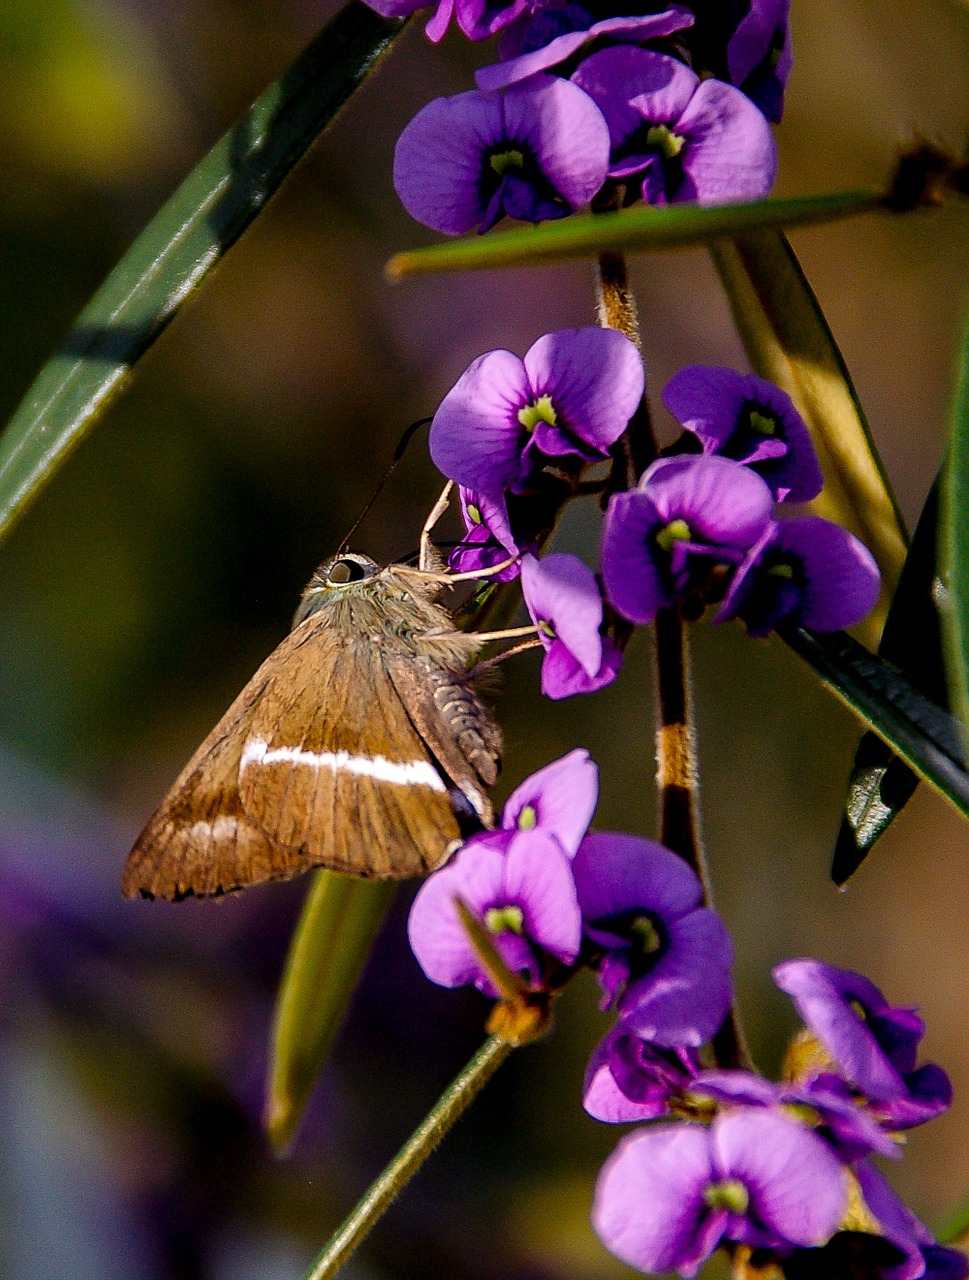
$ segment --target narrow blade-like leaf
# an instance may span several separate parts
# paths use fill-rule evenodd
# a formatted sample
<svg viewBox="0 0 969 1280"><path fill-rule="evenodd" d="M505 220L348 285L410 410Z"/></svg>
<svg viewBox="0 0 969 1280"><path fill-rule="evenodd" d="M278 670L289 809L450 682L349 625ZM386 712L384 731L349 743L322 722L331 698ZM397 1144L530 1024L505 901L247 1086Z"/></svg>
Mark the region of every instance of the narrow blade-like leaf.
<svg viewBox="0 0 969 1280"><path fill-rule="evenodd" d="M953 705L964 725L969 725L969 313L964 326L954 402L947 482L945 488L940 543L942 578L948 593L943 621L950 694Z"/></svg>
<svg viewBox="0 0 969 1280"><path fill-rule="evenodd" d="M271 1046L266 1108L266 1127L275 1150L283 1151L294 1136L309 1097L355 987L377 931L397 886L392 882L359 880L322 870L314 875L291 945L277 998Z"/></svg>
<svg viewBox="0 0 969 1280"><path fill-rule="evenodd" d="M44 366L0 438L0 538L5 534L94 424L98 414L127 381L134 366L186 300L266 204L278 186L387 49L405 24L384 19L356 2L340 12L207 155L143 231L85 308L60 350Z"/></svg>
<svg viewBox="0 0 969 1280"><path fill-rule="evenodd" d="M660 207L641 205L617 212L573 216L560 221L457 240L395 255L386 266L390 279L435 272L533 265L608 252L636 253L681 248L766 227L806 225L829 221L880 208L881 194L873 191L853 191L820 195L715 206L676 204Z"/></svg>
<svg viewBox="0 0 969 1280"><path fill-rule="evenodd" d="M763 231L715 245L712 252L753 370L788 391L811 431L825 475L825 489L812 505L818 513L850 528L872 551L882 571L883 588L879 606L858 631L874 648L905 559L907 540L904 525L847 370L820 307L783 232Z"/></svg>
<svg viewBox="0 0 969 1280"><path fill-rule="evenodd" d="M917 690L943 708L948 708L939 613L936 606L936 553L940 476L935 482L923 508L881 638L878 653L905 674ZM844 816L838 836L832 864L832 879L840 886L848 880L915 791L919 779L877 735L869 732L861 738L850 776Z"/></svg>
<svg viewBox="0 0 969 1280"><path fill-rule="evenodd" d="M966 772L961 730L958 720L914 688L902 674L843 632L818 634L800 628L782 630L782 637L813 669L821 679L915 771L955 805L964 814L969 816L969 776Z"/></svg>

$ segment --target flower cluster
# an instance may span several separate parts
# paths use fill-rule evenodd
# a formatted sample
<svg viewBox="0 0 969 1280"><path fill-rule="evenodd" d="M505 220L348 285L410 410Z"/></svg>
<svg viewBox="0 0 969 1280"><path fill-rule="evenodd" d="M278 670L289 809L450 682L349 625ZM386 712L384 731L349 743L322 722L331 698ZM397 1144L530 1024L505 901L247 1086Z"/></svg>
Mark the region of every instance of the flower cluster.
<svg viewBox="0 0 969 1280"><path fill-rule="evenodd" d="M594 969L616 1022L593 1054L585 1077L584 1107L603 1122L660 1121L628 1133L605 1164L596 1189L592 1221L603 1242L618 1257L644 1272L675 1270L689 1278L719 1246L755 1250L761 1263L780 1262L793 1275L834 1275L847 1250L862 1273L891 1280L961 1280L969 1271L965 1256L939 1245L871 1164L871 1156L900 1157L899 1134L944 1112L952 1100L948 1077L937 1065L916 1063L924 1026L913 1010L890 1006L880 991L863 976L804 958L777 966L774 981L791 996L807 1027L792 1043L783 1082L774 1083L748 1070L704 1070L707 1050L731 1008L732 940L719 916L706 906L698 878L676 854L652 841L616 832L588 832L599 788L597 770L585 751L577 750L539 771L512 793L497 829L473 837L417 893L408 924L412 947L427 976L446 987L473 984L492 997L499 992L494 973L460 917L461 902L490 937L502 964L534 993L554 993L580 965Z"/></svg>
<svg viewBox="0 0 969 1280"><path fill-rule="evenodd" d="M478 89L430 102L409 124L397 142L394 183L403 204L416 219L448 235L487 230L503 216L535 222L563 217L596 199L606 204L734 201L762 198L772 189L778 159L769 121L780 119L790 59L787 0L753 0L748 6L676 5L637 15L590 0L511 0L510 4L441 0L426 29L432 41L441 39L453 14L464 33L476 41L502 31L498 62L477 72ZM423 6L413 0L367 0L386 16L404 16Z"/></svg>

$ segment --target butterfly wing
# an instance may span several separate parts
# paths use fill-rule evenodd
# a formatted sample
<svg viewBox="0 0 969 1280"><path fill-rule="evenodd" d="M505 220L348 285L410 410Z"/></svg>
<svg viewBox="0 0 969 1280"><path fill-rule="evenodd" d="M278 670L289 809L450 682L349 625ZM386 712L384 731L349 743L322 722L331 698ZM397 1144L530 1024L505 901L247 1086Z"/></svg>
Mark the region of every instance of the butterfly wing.
<svg viewBox="0 0 969 1280"><path fill-rule="evenodd" d="M122 880L123 895L176 900L188 896L211 896L228 892L253 882L294 874L294 853L274 842L243 810L239 795L238 780L240 757L254 713L271 679L264 664L193 756L142 833L128 857Z"/></svg>
<svg viewBox="0 0 969 1280"><path fill-rule="evenodd" d="M441 862L449 846L460 834L445 778L411 720L387 670L380 645L365 632L348 630L335 635L326 620L311 616L276 651L274 677L249 719L239 766L239 794L245 814L275 842L297 851L302 866L323 865L333 870L376 878L406 878L425 874Z"/></svg>

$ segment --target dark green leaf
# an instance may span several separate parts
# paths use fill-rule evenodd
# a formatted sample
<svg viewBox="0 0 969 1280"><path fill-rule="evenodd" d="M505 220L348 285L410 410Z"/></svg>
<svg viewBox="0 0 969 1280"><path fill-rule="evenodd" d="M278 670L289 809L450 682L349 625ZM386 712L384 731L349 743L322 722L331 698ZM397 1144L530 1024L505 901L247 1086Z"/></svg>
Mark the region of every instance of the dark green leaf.
<svg viewBox="0 0 969 1280"><path fill-rule="evenodd" d="M944 493L940 543L940 559L943 581L949 594L943 620L950 698L964 725L969 723L969 314L964 327L953 414L947 481Z"/></svg>
<svg viewBox="0 0 969 1280"><path fill-rule="evenodd" d="M337 14L284 75L271 84L235 126L220 140L144 230L86 307L60 350L44 366L0 438L0 533L2 537L93 425L98 414L126 383L133 367L186 300L266 204L279 185L388 48L405 24L384 19L356 2Z"/></svg>
<svg viewBox="0 0 969 1280"><path fill-rule="evenodd" d="M658 207L641 205L617 212L573 216L561 221L453 241L395 255L388 264L387 273L391 280L422 273L531 265L607 252L645 252L680 248L765 227L805 225L829 221L879 208L881 196L875 191L854 191L823 195L716 206L681 204Z"/></svg>
<svg viewBox="0 0 969 1280"><path fill-rule="evenodd" d="M969 776L966 772L960 724L954 717L915 689L898 671L843 632L816 634L800 628L782 630L782 638L813 668L820 678L914 770L969 817Z"/></svg>
<svg viewBox="0 0 969 1280"><path fill-rule="evenodd" d="M277 999L270 1056L266 1111L266 1127L274 1147L281 1152L293 1138L307 1102L326 1057L396 887L393 882L360 880L325 871L315 873L291 945Z"/></svg>
<svg viewBox="0 0 969 1280"><path fill-rule="evenodd" d="M943 708L948 708L940 621L936 603L936 553L940 476L935 482L923 508L881 638L878 653L905 674L917 690ZM845 811L834 854L831 873L834 882L840 886L848 880L915 791L919 779L878 736L869 732L861 737L849 781Z"/></svg>

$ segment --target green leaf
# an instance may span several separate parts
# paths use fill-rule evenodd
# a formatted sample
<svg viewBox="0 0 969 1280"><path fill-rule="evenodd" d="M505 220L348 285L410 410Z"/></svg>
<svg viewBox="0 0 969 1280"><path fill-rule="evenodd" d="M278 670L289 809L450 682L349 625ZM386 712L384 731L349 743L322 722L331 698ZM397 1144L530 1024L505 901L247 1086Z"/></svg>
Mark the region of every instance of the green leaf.
<svg viewBox="0 0 969 1280"><path fill-rule="evenodd" d="M532 265L607 252L642 252L684 247L767 227L805 225L828 221L880 208L881 195L873 191L852 191L823 195L716 206L681 204L660 207L639 205L622 211L572 216L561 221L453 241L395 255L385 269L391 279L432 272Z"/></svg>
<svg viewBox="0 0 969 1280"><path fill-rule="evenodd" d="M906 675L918 691L943 708L948 709L940 619L936 603L936 556L940 473L924 505L887 619L877 652ZM832 878L839 887L850 878L914 793L919 779L878 736L867 732L860 740L850 775L845 811L832 862Z"/></svg>
<svg viewBox="0 0 969 1280"><path fill-rule="evenodd" d="M966 772L961 727L956 719L913 687L911 683L893 667L842 632L819 634L798 628L778 632L789 646L812 667L816 674L916 772L969 817L969 776Z"/></svg>
<svg viewBox="0 0 969 1280"><path fill-rule="evenodd" d="M360 880L323 870L315 873L293 938L277 998L271 1047L266 1109L266 1127L275 1150L282 1151L291 1142L395 889L395 882Z"/></svg>
<svg viewBox="0 0 969 1280"><path fill-rule="evenodd" d="M42 369L0 438L0 535L1 539L93 426L99 414L127 382L135 364L239 236L260 213L275 190L392 43L405 23L386 20L362 5L353 4L342 10L215 146L147 226L87 305L61 348Z"/></svg>
<svg viewBox="0 0 969 1280"><path fill-rule="evenodd" d="M825 490L811 505L816 512L851 529L872 551L883 575L880 605L857 631L874 647L900 576L907 549L906 531L849 374L817 300L786 237L779 231L762 231L711 247L751 368L787 391L810 429L825 476Z"/></svg>
<svg viewBox="0 0 969 1280"><path fill-rule="evenodd" d="M940 546L943 581L948 590L949 596L943 618L948 676L952 703L963 724L969 726L969 311L964 326L953 411L947 482L944 493L942 526L940 530Z"/></svg>

